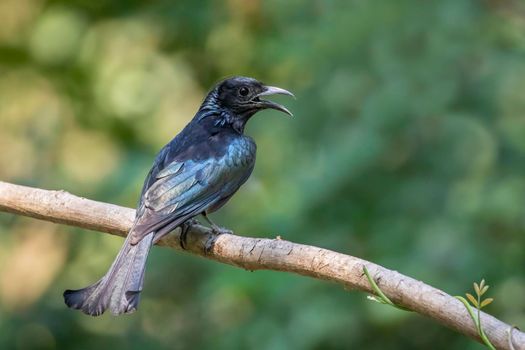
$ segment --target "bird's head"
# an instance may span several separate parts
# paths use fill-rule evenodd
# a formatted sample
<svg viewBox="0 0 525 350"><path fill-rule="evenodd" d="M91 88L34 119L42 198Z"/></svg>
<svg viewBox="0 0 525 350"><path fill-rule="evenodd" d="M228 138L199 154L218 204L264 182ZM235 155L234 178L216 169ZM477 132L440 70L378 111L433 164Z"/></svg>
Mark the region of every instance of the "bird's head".
<svg viewBox="0 0 525 350"><path fill-rule="evenodd" d="M267 86L255 79L246 77L232 77L217 84L205 100L201 109L217 108L223 115L225 123L231 123L235 128L242 131L249 118L259 111L266 109L274 109L285 113L292 116L292 113L282 105L262 98L270 95L279 94L294 96L291 92L277 87Z"/></svg>

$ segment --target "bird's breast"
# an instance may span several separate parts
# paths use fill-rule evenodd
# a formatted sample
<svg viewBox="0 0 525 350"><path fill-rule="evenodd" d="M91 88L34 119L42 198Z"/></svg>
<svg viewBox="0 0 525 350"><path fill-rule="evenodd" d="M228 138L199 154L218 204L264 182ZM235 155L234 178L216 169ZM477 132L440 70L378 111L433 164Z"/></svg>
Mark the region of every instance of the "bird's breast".
<svg viewBox="0 0 525 350"><path fill-rule="evenodd" d="M233 139L229 144L225 156L225 161L227 166L234 167L239 167L246 168L253 167L255 162L256 152L256 146L254 142L251 138L244 136Z"/></svg>

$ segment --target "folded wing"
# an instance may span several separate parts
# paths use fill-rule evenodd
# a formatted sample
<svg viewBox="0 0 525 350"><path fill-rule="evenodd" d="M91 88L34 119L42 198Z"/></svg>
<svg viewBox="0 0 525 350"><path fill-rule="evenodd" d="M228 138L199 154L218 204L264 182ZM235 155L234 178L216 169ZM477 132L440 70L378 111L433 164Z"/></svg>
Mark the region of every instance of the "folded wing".
<svg viewBox="0 0 525 350"><path fill-rule="evenodd" d="M155 231L155 241L189 219L205 211L223 199L231 196L240 186L251 172L251 168L234 166L224 158L213 158L200 161L188 160L181 162L175 160L155 175L155 179L144 193L137 214L137 219L131 232L132 236L132 244L136 244L149 233Z"/></svg>

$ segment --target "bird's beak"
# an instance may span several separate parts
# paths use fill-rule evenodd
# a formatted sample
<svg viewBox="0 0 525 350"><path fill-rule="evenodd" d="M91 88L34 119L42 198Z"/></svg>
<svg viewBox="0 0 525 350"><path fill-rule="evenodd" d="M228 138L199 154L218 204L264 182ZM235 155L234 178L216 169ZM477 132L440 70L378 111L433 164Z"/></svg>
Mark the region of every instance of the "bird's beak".
<svg viewBox="0 0 525 350"><path fill-rule="evenodd" d="M263 92L259 93L256 97L258 99L263 96L266 96L278 94L287 95L295 98L295 96L290 92L284 89L277 87L269 86L265 86ZM260 99L260 104L262 108L269 108L277 110L285 113L293 117L293 115L288 109L281 105L271 101Z"/></svg>

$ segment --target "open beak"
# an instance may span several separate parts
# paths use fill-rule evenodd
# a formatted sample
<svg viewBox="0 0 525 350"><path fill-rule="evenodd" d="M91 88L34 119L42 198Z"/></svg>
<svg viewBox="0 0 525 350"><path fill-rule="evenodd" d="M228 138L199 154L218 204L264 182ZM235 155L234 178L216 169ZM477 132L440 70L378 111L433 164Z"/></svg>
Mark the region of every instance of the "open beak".
<svg viewBox="0 0 525 350"><path fill-rule="evenodd" d="M265 86L263 92L260 93L255 97L260 100L258 102L262 108L268 108L277 110L285 113L291 116L294 116L288 109L281 105L271 101L260 99L260 97L278 94L290 96L295 98L295 96L290 92L284 89L276 87L270 86Z"/></svg>

